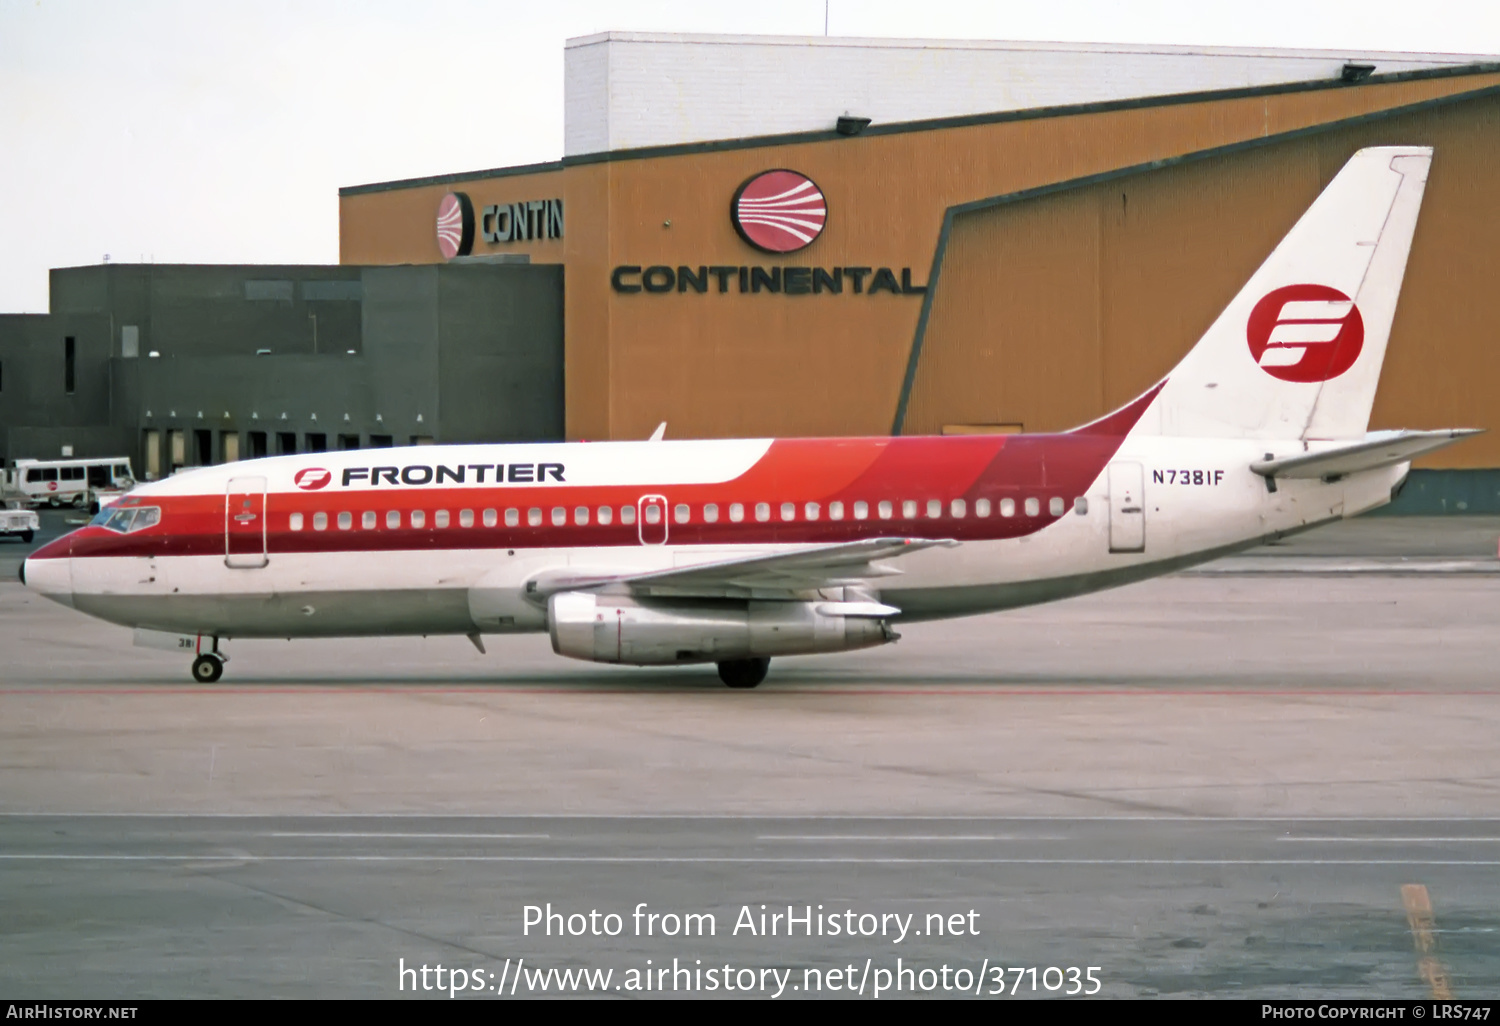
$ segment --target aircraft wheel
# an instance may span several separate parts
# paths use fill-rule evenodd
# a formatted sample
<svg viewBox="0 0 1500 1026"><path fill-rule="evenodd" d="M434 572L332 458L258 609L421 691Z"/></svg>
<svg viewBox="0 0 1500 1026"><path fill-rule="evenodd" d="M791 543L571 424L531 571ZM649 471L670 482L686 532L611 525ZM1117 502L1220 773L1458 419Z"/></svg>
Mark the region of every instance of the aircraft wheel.
<svg viewBox="0 0 1500 1026"><path fill-rule="evenodd" d="M765 679L769 666L770 658L751 658L738 660L728 660L717 664L718 672L723 683L732 688L743 689L754 688Z"/></svg>
<svg viewBox="0 0 1500 1026"><path fill-rule="evenodd" d="M192 673L195 680L201 683L215 683L222 677L224 665L222 660L212 655L204 654L197 657L192 664Z"/></svg>

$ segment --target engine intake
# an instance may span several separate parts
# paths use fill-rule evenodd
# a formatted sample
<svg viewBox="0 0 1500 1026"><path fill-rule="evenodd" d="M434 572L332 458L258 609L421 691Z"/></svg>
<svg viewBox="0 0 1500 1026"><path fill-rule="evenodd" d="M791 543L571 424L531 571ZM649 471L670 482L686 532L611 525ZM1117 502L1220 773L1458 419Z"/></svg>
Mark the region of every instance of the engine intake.
<svg viewBox="0 0 1500 1026"><path fill-rule="evenodd" d="M664 602L582 592L564 592L550 596L547 619L554 651L560 655L588 661L640 665L660 665L845 651L889 643L898 637L883 618L871 617L864 604L850 611L866 615L841 615L831 612L840 604L821 602L712 600L676 600ZM874 610L898 611L889 607L873 606Z"/></svg>

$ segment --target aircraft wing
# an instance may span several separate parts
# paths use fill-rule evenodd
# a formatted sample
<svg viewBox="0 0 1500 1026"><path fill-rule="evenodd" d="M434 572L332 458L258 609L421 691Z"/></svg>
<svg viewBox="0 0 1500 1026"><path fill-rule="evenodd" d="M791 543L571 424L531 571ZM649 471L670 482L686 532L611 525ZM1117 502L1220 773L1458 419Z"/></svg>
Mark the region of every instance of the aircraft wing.
<svg viewBox="0 0 1500 1026"><path fill-rule="evenodd" d="M566 572L542 575L528 591L542 597L561 591L623 586L636 594L714 597L780 597L790 593L868 583L874 578L901 574L900 570L884 563L928 548L957 546L958 541L893 537L815 546L789 551L632 574L610 575Z"/></svg>
<svg viewBox="0 0 1500 1026"><path fill-rule="evenodd" d="M1250 466L1251 471L1266 477L1305 478L1329 478L1393 465L1445 447L1482 431L1482 429L1444 429L1429 431L1414 431L1408 430L1373 432L1360 441L1333 449L1254 461Z"/></svg>

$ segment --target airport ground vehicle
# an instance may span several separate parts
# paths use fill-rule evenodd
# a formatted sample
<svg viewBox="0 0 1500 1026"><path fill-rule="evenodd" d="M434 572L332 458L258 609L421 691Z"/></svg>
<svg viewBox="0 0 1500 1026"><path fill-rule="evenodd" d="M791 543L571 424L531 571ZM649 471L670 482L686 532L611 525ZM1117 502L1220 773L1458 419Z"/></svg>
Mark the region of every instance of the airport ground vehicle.
<svg viewBox="0 0 1500 1026"><path fill-rule="evenodd" d="M1432 154L1424 147L1377 147L1356 153L1170 375L1115 412L1064 434L443 446L276 457L196 470L139 487L87 527L38 549L21 568L27 586L90 615L137 628L140 640L193 653L196 679L217 681L223 670L222 638L464 634L483 652L482 635L546 630L561 656L641 666L715 662L726 685L754 688L775 656L843 651L893 642L900 622L960 616L1047 601L1149 578L1387 503L1415 456L1461 440L1467 430L1368 432L1368 423Z"/></svg>
<svg viewBox="0 0 1500 1026"><path fill-rule="evenodd" d="M24 493L33 504L45 504L55 508L64 505L80 507L90 504L90 489L119 488L126 491L135 484L129 459L124 456L90 459L35 460L18 459L9 475L13 488Z"/></svg>
<svg viewBox="0 0 1500 1026"><path fill-rule="evenodd" d="M0 492L0 535L17 536L25 543L29 544L40 527L40 520L37 514L29 509L23 497L14 492Z"/></svg>

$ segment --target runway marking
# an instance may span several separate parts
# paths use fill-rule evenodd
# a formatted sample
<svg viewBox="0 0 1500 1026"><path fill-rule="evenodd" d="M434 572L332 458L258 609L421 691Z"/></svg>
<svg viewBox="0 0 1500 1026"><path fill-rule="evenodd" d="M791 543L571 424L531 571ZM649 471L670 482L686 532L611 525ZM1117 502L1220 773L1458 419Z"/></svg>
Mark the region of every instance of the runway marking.
<svg viewBox="0 0 1500 1026"><path fill-rule="evenodd" d="M1031 841L1064 841L1070 839L1062 835L848 835L759 835L756 839L761 841L822 842L852 841L857 842L948 842L963 841L978 842Z"/></svg>
<svg viewBox="0 0 1500 1026"><path fill-rule="evenodd" d="M1421 884L1406 884L1401 887L1402 898L1418 956L1418 973L1428 985L1431 997L1436 1000L1448 1000L1453 997L1447 967L1433 954L1436 948L1435 931L1435 919L1427 888Z"/></svg>
<svg viewBox="0 0 1500 1026"><path fill-rule="evenodd" d="M434 855L384 854L230 855L202 854L142 854L2 853L0 861L222 862L231 863L262 862L474 862L577 864L735 864L758 865L843 865L847 864L938 865L1129 866L1413 866L1500 868L1500 860L1345 859L1076 859L957 857L945 858L836 856L824 857L658 856Z"/></svg>
<svg viewBox="0 0 1500 1026"><path fill-rule="evenodd" d="M1480 837L1476 836L1444 837L1309 837L1283 836L1275 839L1282 842L1347 843L1500 843L1500 837Z"/></svg>
<svg viewBox="0 0 1500 1026"><path fill-rule="evenodd" d="M459 833L363 832L268 832L260 835L279 838L394 839L482 839L505 840L551 840L550 835L539 833Z"/></svg>

